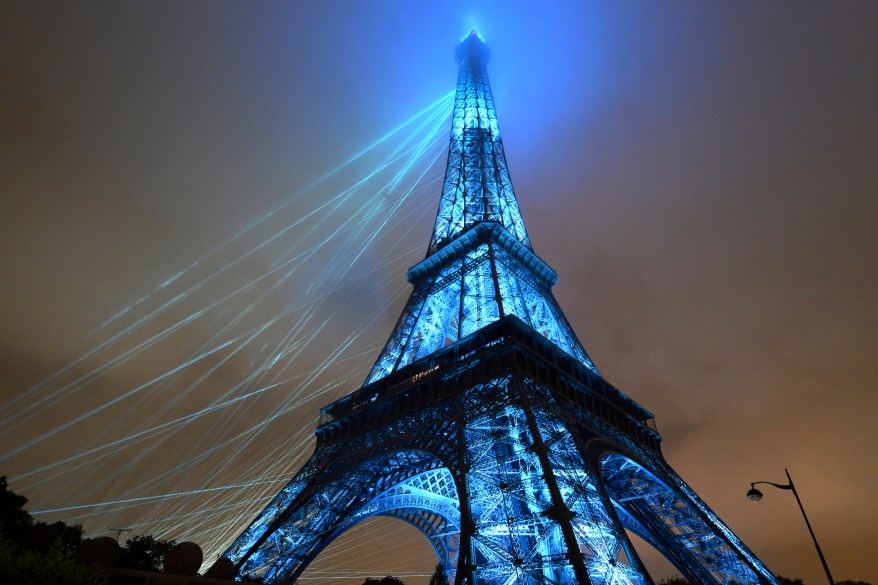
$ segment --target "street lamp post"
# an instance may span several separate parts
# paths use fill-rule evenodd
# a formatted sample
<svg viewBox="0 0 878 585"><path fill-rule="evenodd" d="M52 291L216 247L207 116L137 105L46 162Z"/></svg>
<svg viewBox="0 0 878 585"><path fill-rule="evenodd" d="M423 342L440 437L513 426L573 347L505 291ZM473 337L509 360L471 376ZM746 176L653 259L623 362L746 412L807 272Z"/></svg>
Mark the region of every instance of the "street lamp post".
<svg viewBox="0 0 878 585"><path fill-rule="evenodd" d="M790 484L786 485L763 481L751 483L751 488L747 493L747 497L753 501L760 501L763 495L762 492L754 487L758 484L767 484L783 490L791 490L795 497L811 536L828 579L830 585L835 585L834 581L828 566L809 521L790 475L787 469L785 471Z"/></svg>

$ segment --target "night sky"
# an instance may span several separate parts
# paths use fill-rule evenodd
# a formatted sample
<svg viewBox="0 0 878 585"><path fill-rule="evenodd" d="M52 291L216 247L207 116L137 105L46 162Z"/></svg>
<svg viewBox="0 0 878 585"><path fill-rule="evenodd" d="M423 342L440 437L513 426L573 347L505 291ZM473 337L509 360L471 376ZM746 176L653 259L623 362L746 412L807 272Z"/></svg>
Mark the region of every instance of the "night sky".
<svg viewBox="0 0 878 585"><path fill-rule="evenodd" d="M757 505L744 497L753 480L785 482L784 467L792 474L835 578L878 582L878 424L878 233L878 5L873 2L546 2L188 2L26 2L3 2L0 15L0 468L39 519L81 523L90 537L118 528L200 543L212 561L310 456L319 407L359 387L389 334L410 290L403 272L423 258L439 199L448 131L447 117L413 168L425 169L420 189L381 191L392 175L378 176L341 199L332 199L379 166L418 126L410 124L336 173L327 174L455 89L453 48L474 27L493 50L489 70L511 175L534 249L560 276L554 295L603 376L655 414L667 460L772 571L813 584L826 579L792 495L769 487ZM425 582L436 560L413 528L378 519L355 528L317 560L306 583L356 583L366 575L400 574L410 585ZM657 579L675 571L643 552Z"/></svg>

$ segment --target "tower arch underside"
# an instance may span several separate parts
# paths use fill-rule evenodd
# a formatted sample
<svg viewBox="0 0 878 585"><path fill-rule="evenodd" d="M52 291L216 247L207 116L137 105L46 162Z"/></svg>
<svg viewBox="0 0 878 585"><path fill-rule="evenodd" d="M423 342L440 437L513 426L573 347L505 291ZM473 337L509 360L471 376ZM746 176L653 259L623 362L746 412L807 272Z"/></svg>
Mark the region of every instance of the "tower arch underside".
<svg viewBox="0 0 878 585"><path fill-rule="evenodd" d="M751 584L774 583L773 578L746 548L672 471L658 468L653 471L630 456L608 450L600 456L598 465L601 485L608 495L623 526L650 544L690 580L706 584Z"/></svg>
<svg viewBox="0 0 878 585"><path fill-rule="evenodd" d="M268 538L258 544L258 550L251 553L238 571L241 575L273 582L293 582L321 552L343 533L362 521L375 516L385 516L405 521L420 531L429 540L440 562L444 563L453 577L459 548L460 514L457 491L452 474L439 457L426 451L398 446L387 447L368 459L359 459L347 444L347 453L335 453L339 469L344 470L331 478L317 478L292 498L288 512ZM319 448L299 474L307 473L309 464L328 455Z"/></svg>
<svg viewBox="0 0 878 585"><path fill-rule="evenodd" d="M343 523L326 541L325 547L355 525L371 517L384 516L404 521L419 530L431 544L439 562L445 566L450 582L454 580L460 545L460 505L453 477L447 468L441 467L404 479L376 496Z"/></svg>

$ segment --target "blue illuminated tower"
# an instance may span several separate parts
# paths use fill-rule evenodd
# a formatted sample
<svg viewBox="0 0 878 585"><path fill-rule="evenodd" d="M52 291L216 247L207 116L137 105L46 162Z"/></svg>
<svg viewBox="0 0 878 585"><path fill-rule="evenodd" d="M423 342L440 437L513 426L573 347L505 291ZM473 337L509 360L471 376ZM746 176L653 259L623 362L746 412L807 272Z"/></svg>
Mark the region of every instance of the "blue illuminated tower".
<svg viewBox="0 0 878 585"><path fill-rule="evenodd" d="M323 408L314 455L225 553L241 574L274 583L293 581L324 548L347 529L369 517L382 514L409 522L428 538L455 585L570 584L618 585L653 583L625 531L636 534L660 551L692 582L711 584L776 584L775 578L665 462L651 413L601 378L550 292L558 275L533 252L510 181L486 69L488 49L474 32L456 48L459 71L447 168L438 213L426 258L406 273L414 292L362 388Z"/></svg>

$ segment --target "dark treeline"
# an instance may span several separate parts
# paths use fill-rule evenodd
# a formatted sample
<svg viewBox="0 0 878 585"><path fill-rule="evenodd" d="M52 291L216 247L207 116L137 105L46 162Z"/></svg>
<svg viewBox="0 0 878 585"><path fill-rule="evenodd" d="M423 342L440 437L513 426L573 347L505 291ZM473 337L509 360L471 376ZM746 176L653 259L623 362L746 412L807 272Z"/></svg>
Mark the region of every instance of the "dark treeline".
<svg viewBox="0 0 878 585"><path fill-rule="evenodd" d="M32 583L63 583L67 585L105 585L109 580L108 575L98 566L78 562L77 555L86 541L83 537L83 528L79 525L68 525L61 521L50 523L36 521L24 508L28 501L26 497L9 490L6 476L0 476L0 584L26 585ZM122 548L116 566L122 568L149 571L159 571L165 554L174 547L176 542L158 539L150 535L131 537Z"/></svg>

